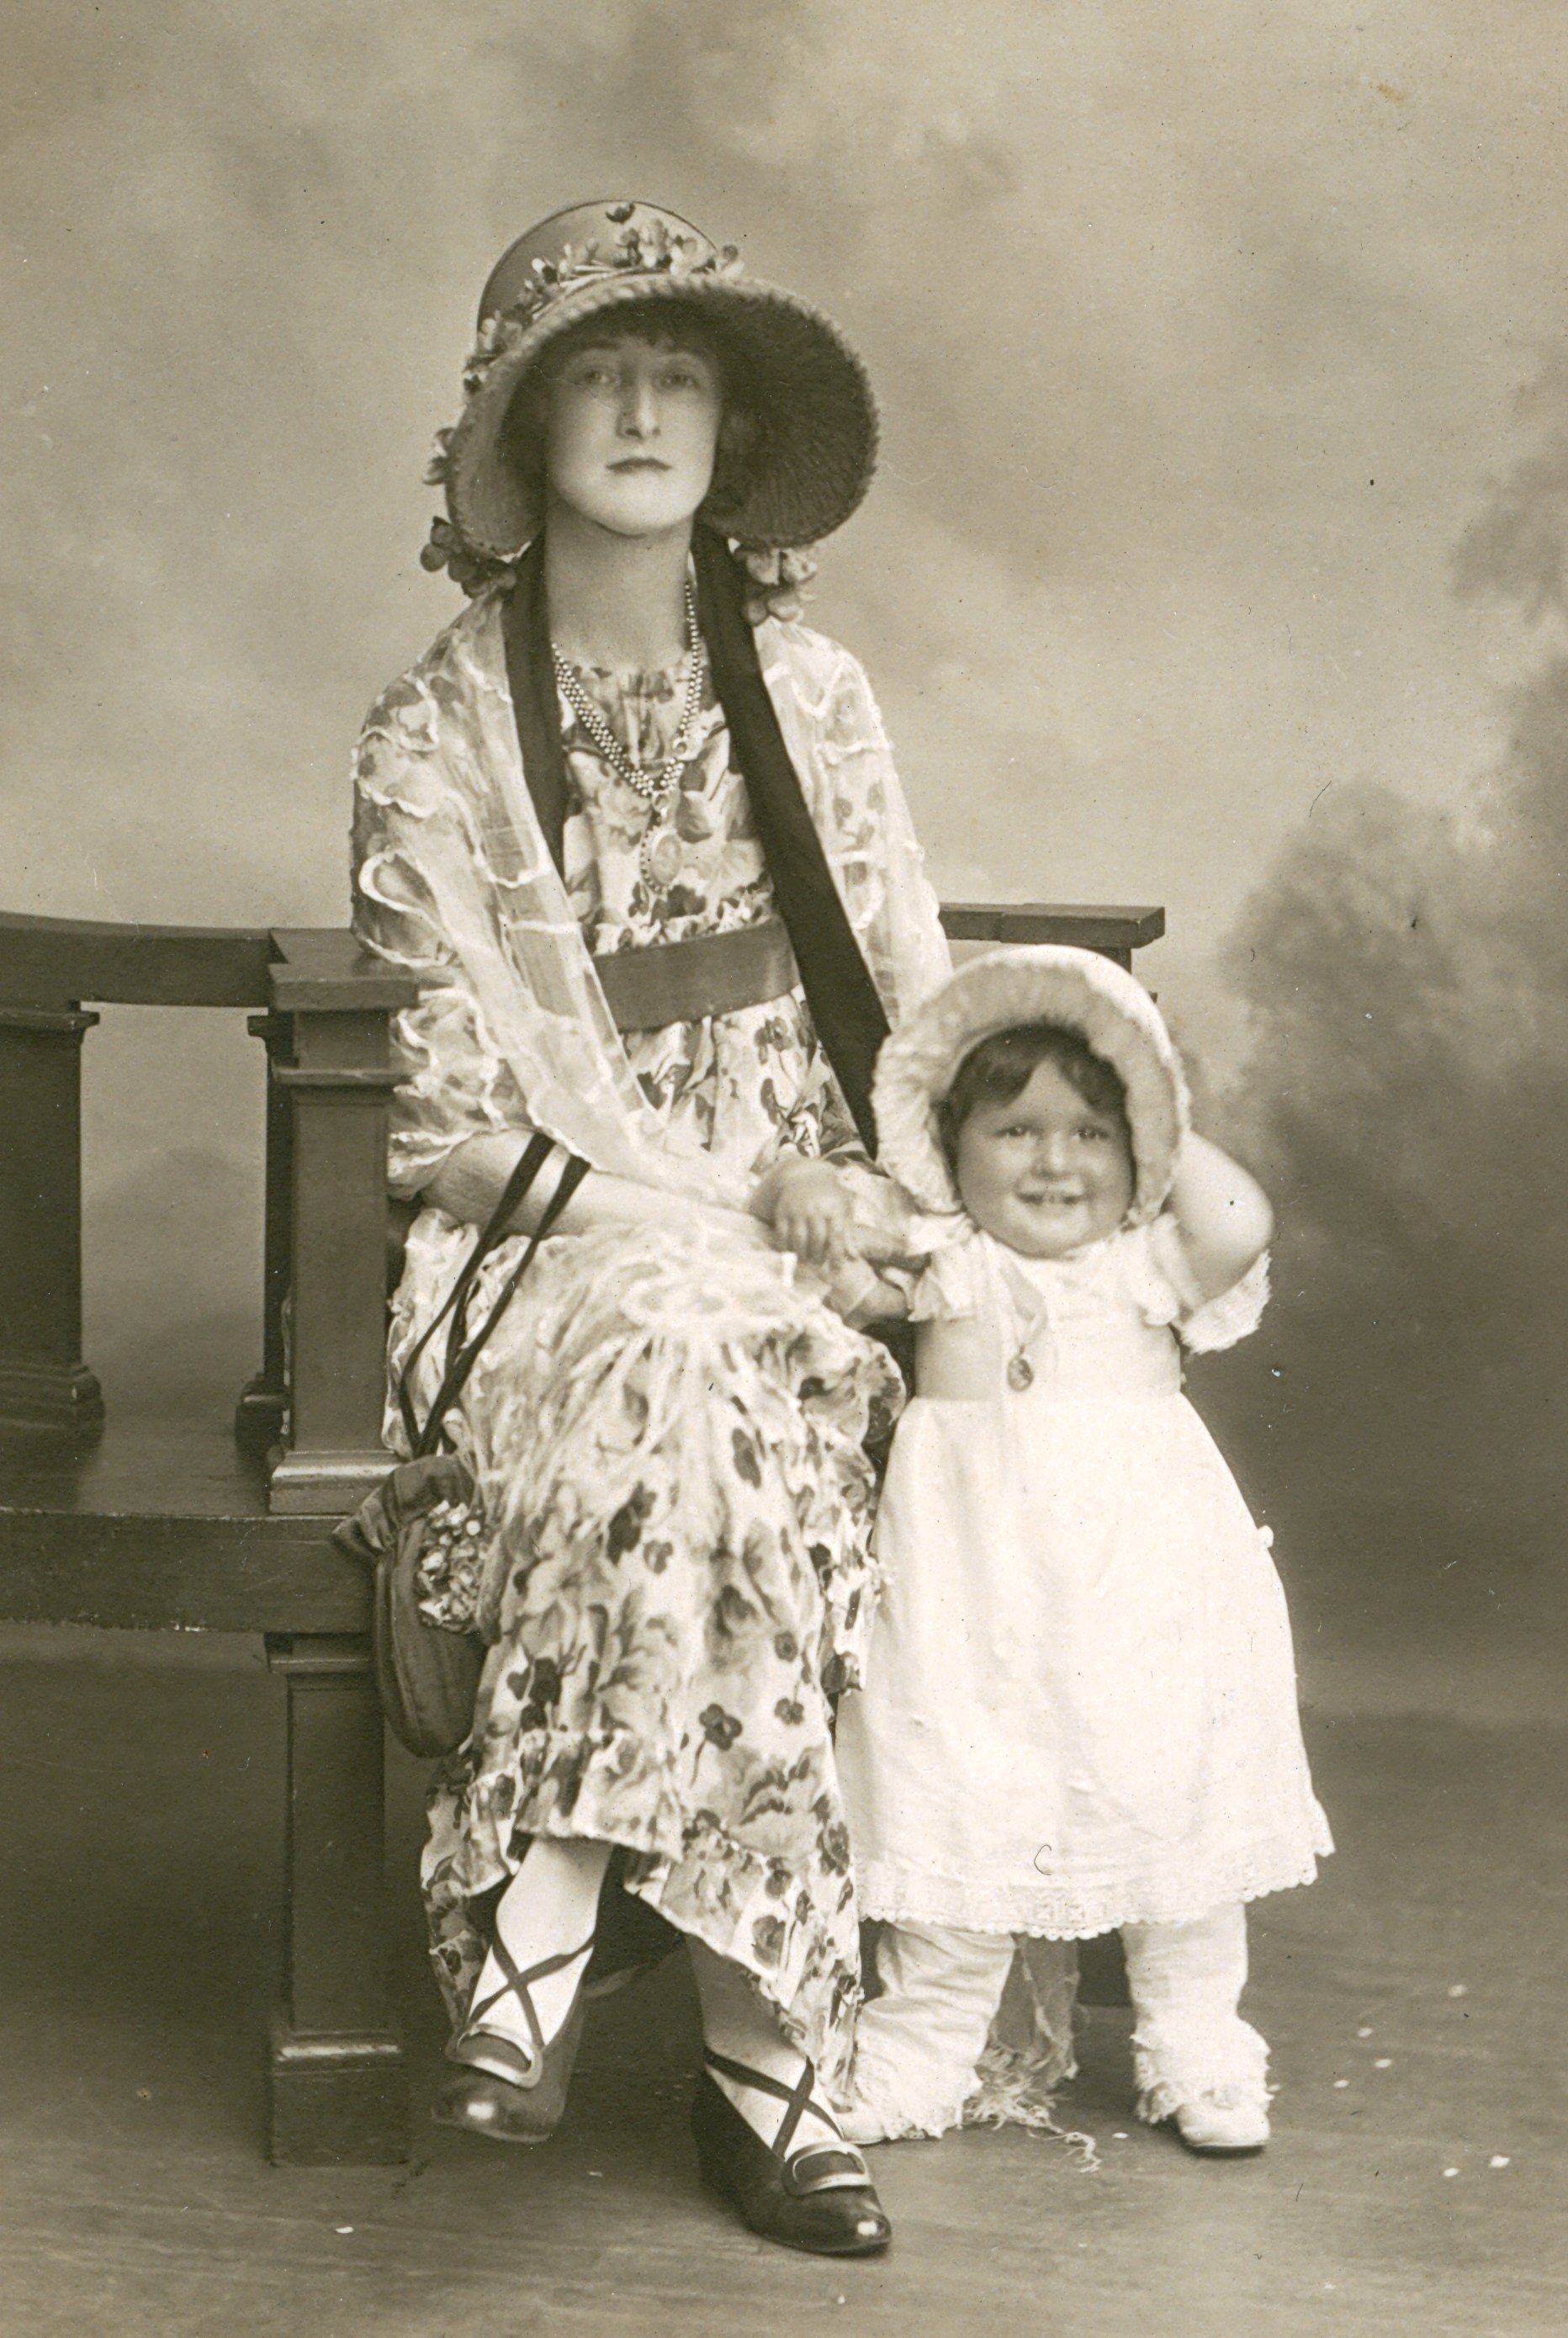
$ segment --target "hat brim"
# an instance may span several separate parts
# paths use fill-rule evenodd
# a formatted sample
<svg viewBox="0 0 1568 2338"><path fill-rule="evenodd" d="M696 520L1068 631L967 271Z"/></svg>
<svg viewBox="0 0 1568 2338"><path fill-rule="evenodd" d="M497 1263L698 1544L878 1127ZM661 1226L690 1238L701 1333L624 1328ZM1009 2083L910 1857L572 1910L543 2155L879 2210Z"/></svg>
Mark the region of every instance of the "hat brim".
<svg viewBox="0 0 1568 2338"><path fill-rule="evenodd" d="M882 1046L874 1076L873 1097L880 1163L914 1197L933 1209L950 1211L961 1204L943 1148L936 1107L948 1092L963 1060L982 1040L1009 1027L1040 1021L1066 1026L1117 1072L1124 1084L1134 1168L1134 1195L1127 1223L1140 1224L1156 1216L1169 1192L1180 1144L1188 1125L1189 1101L1180 1059L1153 1000L1130 973L1098 954L1060 945L1036 945L993 951L970 960L907 1017Z"/></svg>
<svg viewBox="0 0 1568 2338"><path fill-rule="evenodd" d="M860 504L874 471L878 432L876 405L865 368L835 326L812 305L782 290L748 278L629 270L565 290L490 363L448 438L445 467L449 514L455 529L475 553L500 561L514 559L537 534L543 520L536 481L524 476L504 443L506 417L524 382L556 339L588 319L630 306L675 304L691 310L736 351L750 379L764 424L764 441L736 501L705 506L701 516L711 526L749 545L778 548L812 544L842 525Z"/></svg>

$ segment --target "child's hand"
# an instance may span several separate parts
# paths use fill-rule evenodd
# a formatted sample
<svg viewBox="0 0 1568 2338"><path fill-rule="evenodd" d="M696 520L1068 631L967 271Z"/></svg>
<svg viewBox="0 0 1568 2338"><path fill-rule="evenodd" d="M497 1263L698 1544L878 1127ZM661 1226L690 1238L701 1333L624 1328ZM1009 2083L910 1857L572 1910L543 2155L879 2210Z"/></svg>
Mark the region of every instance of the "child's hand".
<svg viewBox="0 0 1568 2338"><path fill-rule="evenodd" d="M777 1243L813 1266L833 1268L858 1252L852 1197L829 1163L799 1160L779 1164L760 1188L753 1207L771 1223Z"/></svg>

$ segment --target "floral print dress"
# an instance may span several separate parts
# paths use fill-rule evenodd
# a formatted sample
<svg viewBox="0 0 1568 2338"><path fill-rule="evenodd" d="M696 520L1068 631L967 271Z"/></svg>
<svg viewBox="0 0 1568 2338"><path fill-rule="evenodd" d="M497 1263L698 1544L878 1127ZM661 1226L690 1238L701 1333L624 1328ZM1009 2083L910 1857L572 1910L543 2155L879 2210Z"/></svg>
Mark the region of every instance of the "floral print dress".
<svg viewBox="0 0 1568 2338"><path fill-rule="evenodd" d="M887 1353L833 1314L808 1281L740 1221L691 1225L656 1203L646 1223L547 1242L482 1355L451 1427L480 1487L484 1532L460 1562L436 1561L424 1586L432 1619L477 1627L490 1644L471 1738L435 1783L423 1875L436 1965L454 2022L461 2021L486 1945L473 1903L511 1875L535 1833L596 1838L624 1847L626 1885L675 1925L746 1969L800 2048L830 2072L843 2063L858 1989L858 1933L849 1853L831 1746L829 1695L855 1680L871 1604L867 1548L875 1488L865 1445L887 1432L904 1391ZM568 896L594 955L743 926L775 914L767 870L711 685L693 756L664 815L654 817L561 705L569 786L563 857ZM755 1175L785 1153L854 1152L856 1134L799 991L760 1006L626 1036L632 1070L670 1136ZM393 1320L392 1383L473 1244L473 1232L429 1208L415 1223ZM640 763L670 752L682 674L579 675ZM516 1262L520 1243L506 1242L485 1262L469 1315L477 1323ZM428 1352L415 1378L421 1409L432 1395L436 1357ZM418 1159L417 1106L393 1143Z"/></svg>

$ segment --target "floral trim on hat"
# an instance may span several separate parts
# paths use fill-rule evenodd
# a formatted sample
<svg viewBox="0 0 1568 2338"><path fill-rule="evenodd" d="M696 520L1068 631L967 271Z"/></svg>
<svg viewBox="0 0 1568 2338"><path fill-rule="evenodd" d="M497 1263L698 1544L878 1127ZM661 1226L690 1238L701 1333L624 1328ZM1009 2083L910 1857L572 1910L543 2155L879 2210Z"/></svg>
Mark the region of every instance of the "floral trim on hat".
<svg viewBox="0 0 1568 2338"><path fill-rule="evenodd" d="M557 298L581 285L626 273L663 274L677 280L694 277L736 278L745 274L736 246L708 247L705 239L673 231L658 217L644 223L623 224L608 251L600 239L564 246L557 259L537 258L531 264L534 285L523 297L483 319L461 377L466 396L472 398L497 360L516 351L528 328ZM804 549L750 546L730 540L758 589L748 596L747 614L754 626L770 615L782 622L799 620L804 611L803 589L816 575L818 564ZM447 516L436 516L419 563L428 574L446 569L468 597L475 597L514 570L521 554L509 560L475 551ZM453 427L438 428L423 476L425 485L446 487L450 479ZM617 203L606 212L612 221L631 221L635 206Z"/></svg>
<svg viewBox="0 0 1568 2338"><path fill-rule="evenodd" d="M818 563L804 549L747 545L730 538L731 549L753 581L746 599L746 614L754 627L770 616L783 623L801 620L809 595L807 589L818 573ZM448 518L437 515L432 518L429 536L419 555L421 566L432 575L445 568L469 598L475 598L497 582L514 574L523 555L510 560L481 554L469 545ZM425 475L428 484L437 484L433 463Z"/></svg>

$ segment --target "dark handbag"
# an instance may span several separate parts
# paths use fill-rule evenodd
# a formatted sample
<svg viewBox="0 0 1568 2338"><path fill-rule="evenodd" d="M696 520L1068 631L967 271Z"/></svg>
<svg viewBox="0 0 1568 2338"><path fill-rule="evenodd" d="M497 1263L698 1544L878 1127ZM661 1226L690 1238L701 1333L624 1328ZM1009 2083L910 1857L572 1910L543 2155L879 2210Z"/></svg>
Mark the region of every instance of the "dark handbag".
<svg viewBox="0 0 1568 2338"><path fill-rule="evenodd" d="M468 1304L479 1268L505 1235L510 1220L553 1148L551 1139L535 1135L524 1151L444 1305L419 1340L401 1376L397 1397L415 1458L394 1468L377 1488L333 1532L334 1542L374 1568L372 1618L373 1668L384 1715L400 1743L422 1759L446 1755L463 1743L472 1728L485 1645L475 1634L434 1626L420 1612L418 1570L431 1542L462 1534L475 1494L473 1476L456 1453L437 1449L445 1440L444 1421L528 1267L586 1172L586 1163L569 1158L523 1257L476 1331L467 1331ZM425 1423L418 1425L412 1400L412 1372L442 1322L448 1324L445 1374Z"/></svg>

